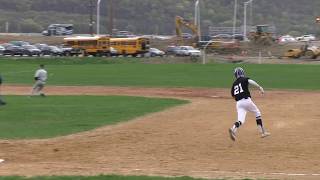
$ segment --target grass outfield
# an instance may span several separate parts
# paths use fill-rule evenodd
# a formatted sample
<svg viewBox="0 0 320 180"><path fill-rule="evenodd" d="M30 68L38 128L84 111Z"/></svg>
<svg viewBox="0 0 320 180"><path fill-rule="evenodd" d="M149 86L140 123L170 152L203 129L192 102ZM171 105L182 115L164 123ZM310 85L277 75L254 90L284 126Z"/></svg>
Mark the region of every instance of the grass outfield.
<svg viewBox="0 0 320 180"><path fill-rule="evenodd" d="M289 89L304 89L313 90L320 89L319 79L320 75L320 65L306 65L262 64L243 64L239 65L233 64L209 64L205 65L199 64L145 64L139 63L139 59L113 59L109 60L98 58L73 58L71 59L60 58L56 59L38 59L12 60L0 59L0 72L3 76L5 83L12 84L29 84L33 83L33 73L37 68L39 63L43 63L47 65L49 76L48 85L93 85L116 86L133 86L156 87L204 87L229 88L233 81L233 70L236 66L240 66L244 67L247 75L258 82L266 88Z"/></svg>
<svg viewBox="0 0 320 180"><path fill-rule="evenodd" d="M96 128L105 125L113 124L129 120L148 113L160 111L167 108L187 103L187 101L172 99L152 98L121 96L49 96L45 98L41 97L13 96L6 96L5 100L9 103L5 106L0 106L0 138L17 139L40 138L45 138L71 134Z"/></svg>
<svg viewBox="0 0 320 180"><path fill-rule="evenodd" d="M157 177L137 176L122 176L110 175L108 176L96 176L92 177L72 176L62 176L42 177L33 177L29 178L23 177L0 177L0 180L204 180L206 179L202 179L187 177L171 177L173 178L167 177ZM243 179L246 180L250 180L248 179Z"/></svg>

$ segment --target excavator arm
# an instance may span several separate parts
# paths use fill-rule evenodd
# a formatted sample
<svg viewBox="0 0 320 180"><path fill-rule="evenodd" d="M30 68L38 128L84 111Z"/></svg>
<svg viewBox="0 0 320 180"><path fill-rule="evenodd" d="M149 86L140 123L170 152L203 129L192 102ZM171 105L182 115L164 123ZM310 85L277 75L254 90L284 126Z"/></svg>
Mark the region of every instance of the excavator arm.
<svg viewBox="0 0 320 180"><path fill-rule="evenodd" d="M188 21L183 18L179 16L176 16L175 18L176 34L178 38L178 39L182 40L182 28L183 26L191 30L193 35L193 38L197 38L199 36L198 31L198 27L194 24L189 21Z"/></svg>

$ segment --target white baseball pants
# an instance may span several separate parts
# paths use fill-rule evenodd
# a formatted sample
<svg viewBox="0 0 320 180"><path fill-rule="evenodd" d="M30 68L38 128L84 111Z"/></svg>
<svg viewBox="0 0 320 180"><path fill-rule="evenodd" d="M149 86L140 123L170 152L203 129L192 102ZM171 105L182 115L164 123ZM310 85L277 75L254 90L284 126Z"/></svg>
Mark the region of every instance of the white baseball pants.
<svg viewBox="0 0 320 180"><path fill-rule="evenodd" d="M244 124L246 117L247 112L250 112L255 113L256 118L261 116L260 110L257 107L249 97L248 99L244 99L237 101L236 105L238 117L238 121L239 121L243 124Z"/></svg>

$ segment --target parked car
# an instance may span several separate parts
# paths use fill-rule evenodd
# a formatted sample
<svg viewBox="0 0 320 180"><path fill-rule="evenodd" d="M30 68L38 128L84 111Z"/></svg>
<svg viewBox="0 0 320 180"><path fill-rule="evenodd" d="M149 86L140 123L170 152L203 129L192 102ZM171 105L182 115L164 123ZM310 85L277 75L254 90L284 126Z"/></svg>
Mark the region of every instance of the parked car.
<svg viewBox="0 0 320 180"><path fill-rule="evenodd" d="M201 52L197 49L196 49L191 46L179 46L178 49L177 54L175 55L180 56L194 56L198 57L201 56Z"/></svg>
<svg viewBox="0 0 320 180"><path fill-rule="evenodd" d="M68 35L72 35L73 33L73 28L74 30L73 24L50 24L46 30L42 31L42 34L45 36L55 36Z"/></svg>
<svg viewBox="0 0 320 180"><path fill-rule="evenodd" d="M297 41L295 38L290 35L285 35L280 37L279 38L278 40L279 42L280 43L295 42Z"/></svg>
<svg viewBox="0 0 320 180"><path fill-rule="evenodd" d="M63 56L64 54L63 50L60 48L56 46L48 46L50 53L51 56Z"/></svg>
<svg viewBox="0 0 320 180"><path fill-rule="evenodd" d="M118 52L115 48L111 47L110 47L109 51L110 49L110 56L118 56Z"/></svg>
<svg viewBox="0 0 320 180"><path fill-rule="evenodd" d="M15 46L19 46L30 45L30 43L25 41L10 41L9 44L11 44Z"/></svg>
<svg viewBox="0 0 320 180"><path fill-rule="evenodd" d="M192 34L188 33L182 33L182 38L185 39L191 39L192 38Z"/></svg>
<svg viewBox="0 0 320 180"><path fill-rule="evenodd" d="M41 52L41 55L51 55L51 51L49 45L46 44L42 44L38 43L33 45L38 48Z"/></svg>
<svg viewBox="0 0 320 180"><path fill-rule="evenodd" d="M71 47L63 45L59 46L58 47L63 51L63 55L66 56L78 56L82 53L81 52L79 49L75 49Z"/></svg>
<svg viewBox="0 0 320 180"><path fill-rule="evenodd" d="M232 38L236 39L234 40L243 41L244 39L244 35L242 34L235 34L231 36L233 37Z"/></svg>
<svg viewBox="0 0 320 180"><path fill-rule="evenodd" d="M122 38L135 37L135 35L128 31L119 31L116 33L116 37L118 38Z"/></svg>
<svg viewBox="0 0 320 180"><path fill-rule="evenodd" d="M4 44L0 44L1 46L5 48L9 46L12 46L14 44L6 43L2 43Z"/></svg>
<svg viewBox="0 0 320 180"><path fill-rule="evenodd" d="M5 49L4 47L0 45L0 53L2 56Z"/></svg>
<svg viewBox="0 0 320 180"><path fill-rule="evenodd" d="M158 56L163 57L165 54L166 53L156 48L150 48L148 53L147 54L146 52L147 56L154 57Z"/></svg>
<svg viewBox="0 0 320 180"><path fill-rule="evenodd" d="M298 37L296 37L296 40L301 41L312 41L316 40L315 36L310 34L309 35L305 35Z"/></svg>
<svg viewBox="0 0 320 180"><path fill-rule="evenodd" d="M69 47L59 47L62 49L64 56L70 56L79 55L80 53L79 52L74 50L73 48Z"/></svg>
<svg viewBox="0 0 320 180"><path fill-rule="evenodd" d="M177 46L168 46L166 50L166 54L169 55L177 55L177 53L179 49L179 47Z"/></svg>
<svg viewBox="0 0 320 180"><path fill-rule="evenodd" d="M219 34L211 37L213 41L214 40L232 40L233 39L232 35L228 34Z"/></svg>
<svg viewBox="0 0 320 180"><path fill-rule="evenodd" d="M5 50L3 51L3 55L12 55L10 56L18 55L23 56L24 54L24 48L23 48L19 46L16 46L13 45L5 47Z"/></svg>
<svg viewBox="0 0 320 180"><path fill-rule="evenodd" d="M41 54L41 50L36 47L37 46L31 45L24 45L20 47L24 48L23 49L23 54L30 56L35 56L33 55L40 56Z"/></svg>

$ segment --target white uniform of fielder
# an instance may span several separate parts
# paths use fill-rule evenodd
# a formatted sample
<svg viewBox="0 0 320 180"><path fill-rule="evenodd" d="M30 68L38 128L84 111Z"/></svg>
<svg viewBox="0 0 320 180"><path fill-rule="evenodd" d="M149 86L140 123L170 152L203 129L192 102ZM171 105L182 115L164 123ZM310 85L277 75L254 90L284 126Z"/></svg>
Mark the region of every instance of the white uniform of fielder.
<svg viewBox="0 0 320 180"><path fill-rule="evenodd" d="M46 83L47 79L47 72L44 68L44 65L40 65L40 68L36 71L34 76L35 82L34 86L33 86L31 95L36 95L45 96L45 95L42 91Z"/></svg>

